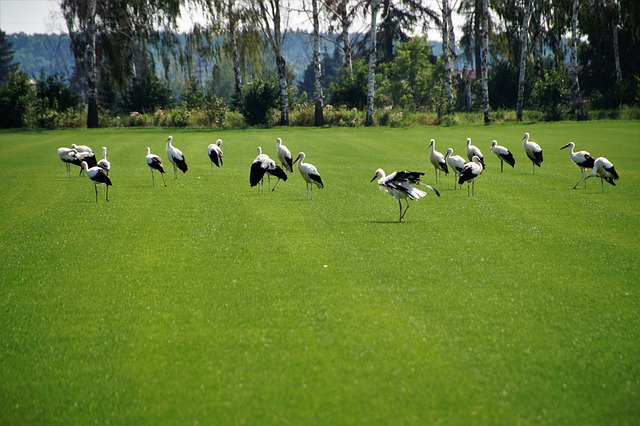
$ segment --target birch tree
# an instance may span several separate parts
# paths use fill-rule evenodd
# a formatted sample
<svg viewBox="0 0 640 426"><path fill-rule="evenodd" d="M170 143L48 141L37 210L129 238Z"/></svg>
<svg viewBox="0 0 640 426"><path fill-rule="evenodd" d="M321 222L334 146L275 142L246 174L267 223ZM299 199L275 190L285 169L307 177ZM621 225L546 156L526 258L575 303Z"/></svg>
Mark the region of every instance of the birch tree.
<svg viewBox="0 0 640 426"><path fill-rule="evenodd" d="M323 110L323 100L322 75L320 53L320 42L319 40L320 32L318 0L312 0L313 28L313 51L314 73L314 100L315 126L321 127L324 123Z"/></svg>
<svg viewBox="0 0 640 426"><path fill-rule="evenodd" d="M528 40L528 27L532 11L532 0L527 0L524 9L520 38L520 45L521 49L520 53L519 72L517 95L517 121L522 121L523 117L524 90L525 86L526 64Z"/></svg>
<svg viewBox="0 0 640 426"><path fill-rule="evenodd" d="M378 8L380 4L380 0L370 0L370 7L371 18L370 23L370 44L369 51L368 74L367 97L366 113L365 126L372 126L374 123L373 119L374 105L375 77L376 51L376 38L377 16Z"/></svg>
<svg viewBox="0 0 640 426"><path fill-rule="evenodd" d="M482 48L481 52L482 70L481 82L482 86L483 109L484 117L484 122L485 124L490 122L489 106L488 73L488 55L489 51L488 40L489 36L488 31L488 21L489 13L488 0L482 0Z"/></svg>
<svg viewBox="0 0 640 426"><path fill-rule="evenodd" d="M255 2L254 7L258 8L258 14L261 18L260 23L262 31L269 42L276 59L276 66L278 77L280 92L280 125L285 126L289 126L289 113L288 84L286 76L286 61L284 57L283 46L286 30L283 31L281 0L260 0Z"/></svg>
<svg viewBox="0 0 640 426"><path fill-rule="evenodd" d="M578 120L582 120L585 118L578 76L578 57L577 53L578 47L578 22L579 0L573 0L571 24L572 37L570 66L571 80L571 92L573 108Z"/></svg>
<svg viewBox="0 0 640 426"><path fill-rule="evenodd" d="M444 66L444 75L443 80L445 91L445 107L444 105L445 114L453 114L453 96L451 72L451 64L450 55L452 48L450 44L451 40L450 36L451 12L448 0L441 0L442 24L441 23L442 39L443 62Z"/></svg>

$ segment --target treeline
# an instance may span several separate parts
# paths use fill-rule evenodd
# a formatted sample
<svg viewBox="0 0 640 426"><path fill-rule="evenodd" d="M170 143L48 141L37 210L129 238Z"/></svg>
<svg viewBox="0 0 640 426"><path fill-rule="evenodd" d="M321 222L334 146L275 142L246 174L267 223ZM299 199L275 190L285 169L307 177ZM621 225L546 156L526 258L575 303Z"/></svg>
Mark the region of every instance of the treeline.
<svg viewBox="0 0 640 426"><path fill-rule="evenodd" d="M192 126L233 127L248 125L400 125L512 120L554 120L600 118L638 118L637 105L640 100L640 24L640 4L630 0L550 0L542 1L462 0L454 3L465 19L462 38L456 41L451 20L450 0L440 0L435 11L426 2L403 0L311 0L305 13L313 29L305 32L287 28L284 17L297 12L288 1L194 0L171 0L158 4L129 0L131 8L110 8L108 4L91 0L65 0L61 4L63 14L70 25L70 33L48 44L43 36L33 36L31 56L21 44L17 55L15 44L24 40L0 32L0 127ZM184 3L201 7L210 24L195 27L190 34L178 34L176 20ZM436 49L425 38L408 35L429 27L438 29L443 36ZM55 52L60 61L40 61L37 49ZM366 23L355 34L355 21Z"/></svg>

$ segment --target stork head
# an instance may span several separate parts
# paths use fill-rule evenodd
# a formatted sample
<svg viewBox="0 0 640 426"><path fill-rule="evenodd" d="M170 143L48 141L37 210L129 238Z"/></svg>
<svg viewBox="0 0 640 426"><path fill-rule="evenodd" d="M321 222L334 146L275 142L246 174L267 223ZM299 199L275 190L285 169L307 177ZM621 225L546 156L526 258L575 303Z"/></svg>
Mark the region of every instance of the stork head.
<svg viewBox="0 0 640 426"><path fill-rule="evenodd" d="M493 148L497 145L497 141L495 140L493 140L491 144L491 148Z"/></svg>
<svg viewBox="0 0 640 426"><path fill-rule="evenodd" d="M294 164L299 161L302 162L302 161L305 157L305 153L304 152L300 152L296 158L293 163Z"/></svg>
<svg viewBox="0 0 640 426"><path fill-rule="evenodd" d="M528 140L530 136L528 132L525 132L523 139L523 142L529 141Z"/></svg>
<svg viewBox="0 0 640 426"><path fill-rule="evenodd" d="M216 143L218 147L219 146L222 144L222 140L221 139L217 139Z"/></svg>
<svg viewBox="0 0 640 426"><path fill-rule="evenodd" d="M385 173L382 168L378 168L375 173L374 177L372 178L370 182L372 182L377 179L380 179L385 177Z"/></svg>
<svg viewBox="0 0 640 426"><path fill-rule="evenodd" d="M564 149L569 147L571 146L572 148L576 145L572 142L570 142L568 143L564 146L559 149Z"/></svg>
<svg viewBox="0 0 640 426"><path fill-rule="evenodd" d="M432 139L431 138L429 146L430 145L432 147L434 146L435 142L435 141L436 140Z"/></svg>

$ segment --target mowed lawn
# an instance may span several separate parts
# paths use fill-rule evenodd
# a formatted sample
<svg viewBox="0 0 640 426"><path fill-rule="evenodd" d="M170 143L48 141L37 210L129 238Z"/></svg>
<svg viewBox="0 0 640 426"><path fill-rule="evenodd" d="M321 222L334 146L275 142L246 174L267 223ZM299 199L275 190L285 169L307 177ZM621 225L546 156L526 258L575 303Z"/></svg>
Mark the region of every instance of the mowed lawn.
<svg viewBox="0 0 640 426"><path fill-rule="evenodd" d="M639 424L640 418L640 121L450 127L238 130L132 129L0 132L0 424L319 424L574 425ZM260 194L248 185L249 169L259 146L275 159L276 137L319 169L326 186L305 199L305 185L297 170L274 191ZM466 137L483 150L487 166L475 184L475 197L468 197L466 187L455 190L451 173L437 184L427 152L430 137L443 154L449 146L463 157ZM108 148L113 183L106 203L102 187L96 204L93 185L73 167L70 182L55 150L73 143ZM386 171L417 170L442 193L412 202L404 223L398 223L398 203L370 181L379 166ZM561 147L568 142L612 161L621 177L615 188L594 178L572 190L581 173ZM174 181L164 150L168 134L187 159L189 171ZM544 163L534 174L520 142L525 131L544 148ZM154 188L144 159L146 146L165 160L167 188L157 174ZM489 150L492 138L512 150L518 163L500 173L499 161ZM206 146L222 137L225 165L211 172Z"/></svg>

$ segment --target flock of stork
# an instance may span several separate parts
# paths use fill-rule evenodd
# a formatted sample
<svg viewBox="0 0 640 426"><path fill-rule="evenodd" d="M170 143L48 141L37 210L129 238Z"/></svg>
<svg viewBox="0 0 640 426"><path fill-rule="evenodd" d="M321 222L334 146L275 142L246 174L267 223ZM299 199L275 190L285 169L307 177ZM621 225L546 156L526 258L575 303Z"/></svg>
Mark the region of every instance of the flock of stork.
<svg viewBox="0 0 640 426"><path fill-rule="evenodd" d="M259 185L259 192L263 191L264 175L268 180L268 189L273 191L280 180L287 181L287 173L293 173L293 166L297 163L299 172L306 184L306 197L313 198L313 184L320 188L325 188L320 174L314 165L304 162L305 153L301 151L294 160L288 148L277 138L277 155L280 166L258 147L258 155L250 166L250 187ZM475 179L482 174L485 166L484 157L480 149L471 143L471 139L467 137L466 152L469 161L458 155L453 155L453 148L448 148L446 154L436 151L435 140L430 140L430 160L435 170L437 184L441 171L448 175L450 167L454 173L454 188L467 182L469 196L475 196ZM399 221L402 221L409 207L409 201L423 198L427 193L415 186L420 185L441 196L436 189L420 181L424 173L412 171L397 171L387 176L382 168L376 170L372 183L376 178L380 189L387 192L399 202ZM108 187L112 185L109 175L110 165L106 147L102 148L103 158L97 161L92 149L83 145L72 144L71 148L58 148L58 156L66 164L67 178L70 178L70 164L81 167L80 175L85 172L94 185L97 203L98 199L98 185L106 185L105 198L108 202ZM575 145L572 141L560 149L569 148L570 160L580 168L582 175L573 188L582 182L586 185L586 179L593 177L600 177L603 192L605 181L614 186L619 177L612 163L604 157L595 158L587 151L574 151ZM189 169L181 151L172 145L173 136L169 136L166 142L166 157L173 166L174 179L178 178L178 169L184 173ZM543 151L537 143L529 140L529 133L525 133L522 141L524 150L528 158L532 163L532 174L536 166L540 167L543 161ZM161 158L147 147L146 162L151 171L153 185L155 185L154 171L159 171L166 187L165 172ZM504 161L514 168L516 160L510 151L493 140L490 149L500 160L502 174ZM222 139L218 139L215 143L208 146L207 150L211 163L212 173L214 165L218 167L223 165ZM271 190L270 176L279 178ZM404 210L402 204L403 198L406 203ZM591 173L587 175L587 169L592 169Z"/></svg>

